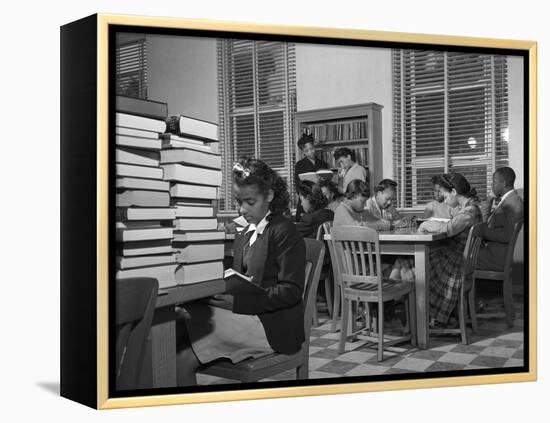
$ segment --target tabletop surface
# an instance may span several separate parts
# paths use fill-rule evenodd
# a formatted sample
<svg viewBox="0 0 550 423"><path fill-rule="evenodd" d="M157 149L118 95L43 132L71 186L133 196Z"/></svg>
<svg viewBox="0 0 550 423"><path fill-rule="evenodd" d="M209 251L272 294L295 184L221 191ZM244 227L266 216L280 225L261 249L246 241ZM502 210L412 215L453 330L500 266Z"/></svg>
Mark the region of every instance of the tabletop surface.
<svg viewBox="0 0 550 423"><path fill-rule="evenodd" d="M378 231L380 241L409 242L428 242L441 240L446 238L448 236L444 233L428 233L418 232L418 228L399 228L389 231ZM325 240L329 240L331 235L325 235Z"/></svg>

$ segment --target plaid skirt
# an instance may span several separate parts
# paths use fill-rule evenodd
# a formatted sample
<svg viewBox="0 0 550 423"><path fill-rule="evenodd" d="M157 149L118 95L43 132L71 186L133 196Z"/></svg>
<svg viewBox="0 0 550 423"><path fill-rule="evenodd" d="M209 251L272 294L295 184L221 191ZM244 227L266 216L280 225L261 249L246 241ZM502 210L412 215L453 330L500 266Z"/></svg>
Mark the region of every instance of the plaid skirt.
<svg viewBox="0 0 550 423"><path fill-rule="evenodd" d="M438 321L445 324L448 320L457 303L463 282L463 253L469 231L465 230L453 237L447 239L444 246L440 249L430 252L430 316Z"/></svg>

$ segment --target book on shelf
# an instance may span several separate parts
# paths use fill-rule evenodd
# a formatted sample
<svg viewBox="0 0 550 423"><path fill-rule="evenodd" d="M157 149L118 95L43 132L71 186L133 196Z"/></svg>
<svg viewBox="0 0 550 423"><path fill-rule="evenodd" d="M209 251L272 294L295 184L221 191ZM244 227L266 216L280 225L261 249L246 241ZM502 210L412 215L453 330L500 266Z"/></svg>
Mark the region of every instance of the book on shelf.
<svg viewBox="0 0 550 423"><path fill-rule="evenodd" d="M328 169L321 169L314 172L308 172L302 173L298 175L300 180L301 181L305 181L305 180L317 183L322 180L331 180L334 176L334 174L332 170Z"/></svg>
<svg viewBox="0 0 550 423"><path fill-rule="evenodd" d="M116 250L117 250L117 254L126 257L130 257L163 254L168 254L173 252L172 241L169 239L165 239L161 240L156 240L138 241L117 243Z"/></svg>
<svg viewBox="0 0 550 423"><path fill-rule="evenodd" d="M177 164L170 164L166 165L162 165L161 168L164 172L164 180L212 186L220 186L222 181L222 172L218 170L207 169Z"/></svg>
<svg viewBox="0 0 550 423"><path fill-rule="evenodd" d="M214 210L217 206L217 199L212 199L194 198L188 197L190 198L174 198L172 201L172 205L176 207L180 206L185 207L210 207Z"/></svg>
<svg viewBox="0 0 550 423"><path fill-rule="evenodd" d="M253 282L253 278L242 274L231 268L224 271L224 279L226 282L226 288L225 292L232 295L239 294L265 294L267 291L263 288Z"/></svg>
<svg viewBox="0 0 550 423"><path fill-rule="evenodd" d="M159 227L157 228L133 228L129 229L117 228L116 233L116 240L120 242L143 241L150 240L169 239L173 238L173 228L169 227Z"/></svg>
<svg viewBox="0 0 550 423"><path fill-rule="evenodd" d="M176 254L163 254L161 255L151 255L132 257L116 256L116 262L117 268L122 270L127 269L141 267L146 267L162 265L167 264L171 264L176 263Z"/></svg>
<svg viewBox="0 0 550 423"><path fill-rule="evenodd" d="M200 217L214 217L214 208L206 206L197 206L177 205L175 208L175 218Z"/></svg>
<svg viewBox="0 0 550 423"><path fill-rule="evenodd" d="M168 181L148 179L137 178L127 177L117 177L116 182L116 189L130 189L143 190L160 191L164 191L168 192L170 189L170 184Z"/></svg>
<svg viewBox="0 0 550 423"><path fill-rule="evenodd" d="M116 194L116 207L129 207L133 206L148 207L168 207L170 204L170 196L168 192L141 190L126 190Z"/></svg>
<svg viewBox="0 0 550 423"><path fill-rule="evenodd" d="M198 231L174 232L174 236L173 241L175 243L190 242L194 242L213 241L225 240L225 231L220 231L215 230L211 231Z"/></svg>
<svg viewBox="0 0 550 423"><path fill-rule="evenodd" d="M206 153L219 154L219 149L216 149L212 146L216 143L207 143L201 140L194 139L177 136L173 134L165 134L160 135L162 147L164 149L189 149L197 151L201 151Z"/></svg>
<svg viewBox="0 0 550 423"><path fill-rule="evenodd" d="M118 270L115 275L116 279L120 279L140 277L148 277L157 279L160 288L164 288L174 286L177 284L175 275L178 264L167 264L169 265L152 266Z"/></svg>
<svg viewBox="0 0 550 423"><path fill-rule="evenodd" d="M213 260L222 260L224 257L225 247L223 242L213 243L209 242L203 243L179 243L175 242L173 245L177 263L188 263L203 262Z"/></svg>
<svg viewBox="0 0 550 423"><path fill-rule="evenodd" d="M174 220L174 229L179 231L200 230L217 230L217 218L179 218Z"/></svg>
<svg viewBox="0 0 550 423"><path fill-rule="evenodd" d="M165 121L168 114L168 107L167 103L146 99L117 95L115 101L115 108L117 112L141 116L154 119Z"/></svg>
<svg viewBox="0 0 550 423"><path fill-rule="evenodd" d="M152 151L135 149L131 148L122 147L116 148L115 155L115 159L117 163L120 163L133 165L154 167L158 168L160 164L160 154L156 151Z"/></svg>
<svg viewBox="0 0 550 423"><path fill-rule="evenodd" d="M178 135L182 134L209 140L218 141L218 125L215 123L182 115L169 116L166 121L166 132L173 133Z"/></svg>
<svg viewBox="0 0 550 423"><path fill-rule="evenodd" d="M133 221L119 221L121 220L115 222L115 228L120 229L143 229L160 228L164 226L161 224L160 220L155 220Z"/></svg>
<svg viewBox="0 0 550 423"><path fill-rule="evenodd" d="M123 127L119 126L115 126L115 134L118 135L130 137L135 138L142 138L154 140L161 140L158 138L162 135L156 132L139 129Z"/></svg>
<svg viewBox="0 0 550 423"><path fill-rule="evenodd" d="M173 197L185 198L202 199L213 200L217 199L217 188L209 186L194 185L175 183L170 188L170 195Z"/></svg>
<svg viewBox="0 0 550 423"><path fill-rule="evenodd" d="M162 141L157 138L140 138L132 136L115 134L115 141L117 146L129 147L149 150L160 151L162 147Z"/></svg>
<svg viewBox="0 0 550 423"><path fill-rule="evenodd" d="M187 264L182 264L177 267L175 275L175 278L178 284L186 284L202 282L211 280L222 279L224 271L222 261L210 261L210 262Z"/></svg>
<svg viewBox="0 0 550 423"><path fill-rule="evenodd" d="M177 149L172 149L162 150L160 154L160 164L165 164L180 163L221 170L221 155L212 153L193 150L191 149L179 148Z"/></svg>
<svg viewBox="0 0 550 423"><path fill-rule="evenodd" d="M154 167L141 166L116 163L116 175L123 177L130 177L148 179L163 180L163 169L159 167L154 168Z"/></svg>
<svg viewBox="0 0 550 423"><path fill-rule="evenodd" d="M172 220L176 218L177 207L153 208L144 208L122 207L117 207L116 212L116 220L123 221L134 221L157 220Z"/></svg>
<svg viewBox="0 0 550 423"><path fill-rule="evenodd" d="M131 114L117 112L115 117L117 126L144 130L153 132L162 133L166 132L166 122L163 120L155 119L148 117L139 116Z"/></svg>

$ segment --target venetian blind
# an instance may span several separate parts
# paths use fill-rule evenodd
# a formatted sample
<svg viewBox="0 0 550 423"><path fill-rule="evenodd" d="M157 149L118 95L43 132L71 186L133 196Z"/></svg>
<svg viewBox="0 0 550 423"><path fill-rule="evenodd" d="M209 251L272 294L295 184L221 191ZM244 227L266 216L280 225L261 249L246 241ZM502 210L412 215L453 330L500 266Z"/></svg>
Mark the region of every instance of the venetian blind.
<svg viewBox="0 0 550 423"><path fill-rule="evenodd" d="M449 52L406 50L393 50L392 55L393 79L393 158L394 174L398 184L398 206L404 208L421 207L432 199L432 186L430 180L433 175L452 171L462 173L483 199L491 187L491 175L497 167L508 165L508 111L507 64L505 56Z"/></svg>
<svg viewBox="0 0 550 423"><path fill-rule="evenodd" d="M292 115L296 108L295 48L291 43L224 39L218 41L218 75L220 102L220 132L224 167L223 171L224 177L220 201L220 210L234 210L235 205L231 197L231 169L234 162L244 156L259 158L276 170L287 182L292 180L291 175L294 162L294 149L292 145Z"/></svg>
<svg viewBox="0 0 550 423"><path fill-rule="evenodd" d="M116 67L116 94L137 98L147 99L147 62L146 39L138 40L116 46L116 57L115 61Z"/></svg>

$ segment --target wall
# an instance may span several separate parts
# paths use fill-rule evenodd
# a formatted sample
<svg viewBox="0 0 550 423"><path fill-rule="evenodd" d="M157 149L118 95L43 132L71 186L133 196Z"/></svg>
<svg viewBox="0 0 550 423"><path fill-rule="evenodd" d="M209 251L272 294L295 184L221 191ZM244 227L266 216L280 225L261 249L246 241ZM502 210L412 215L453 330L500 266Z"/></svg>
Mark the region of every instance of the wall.
<svg viewBox="0 0 550 423"><path fill-rule="evenodd" d="M296 49L297 107L298 111L321 108L340 106L361 103L374 102L384 106L382 113L383 161L383 176L389 178L393 177L392 160L392 106L391 53L390 49L302 44L298 44Z"/></svg>
<svg viewBox="0 0 550 423"><path fill-rule="evenodd" d="M169 114L182 114L193 117L214 122L218 121L217 67L216 58L216 40L205 38L147 35L148 68L148 94L150 99L168 103Z"/></svg>
<svg viewBox="0 0 550 423"><path fill-rule="evenodd" d="M520 188L524 188L524 135L523 114L524 110L523 95L524 72L523 71L523 58L508 56L509 100L509 107L508 111L509 121L509 164L516 172L517 177L516 182L516 187Z"/></svg>

